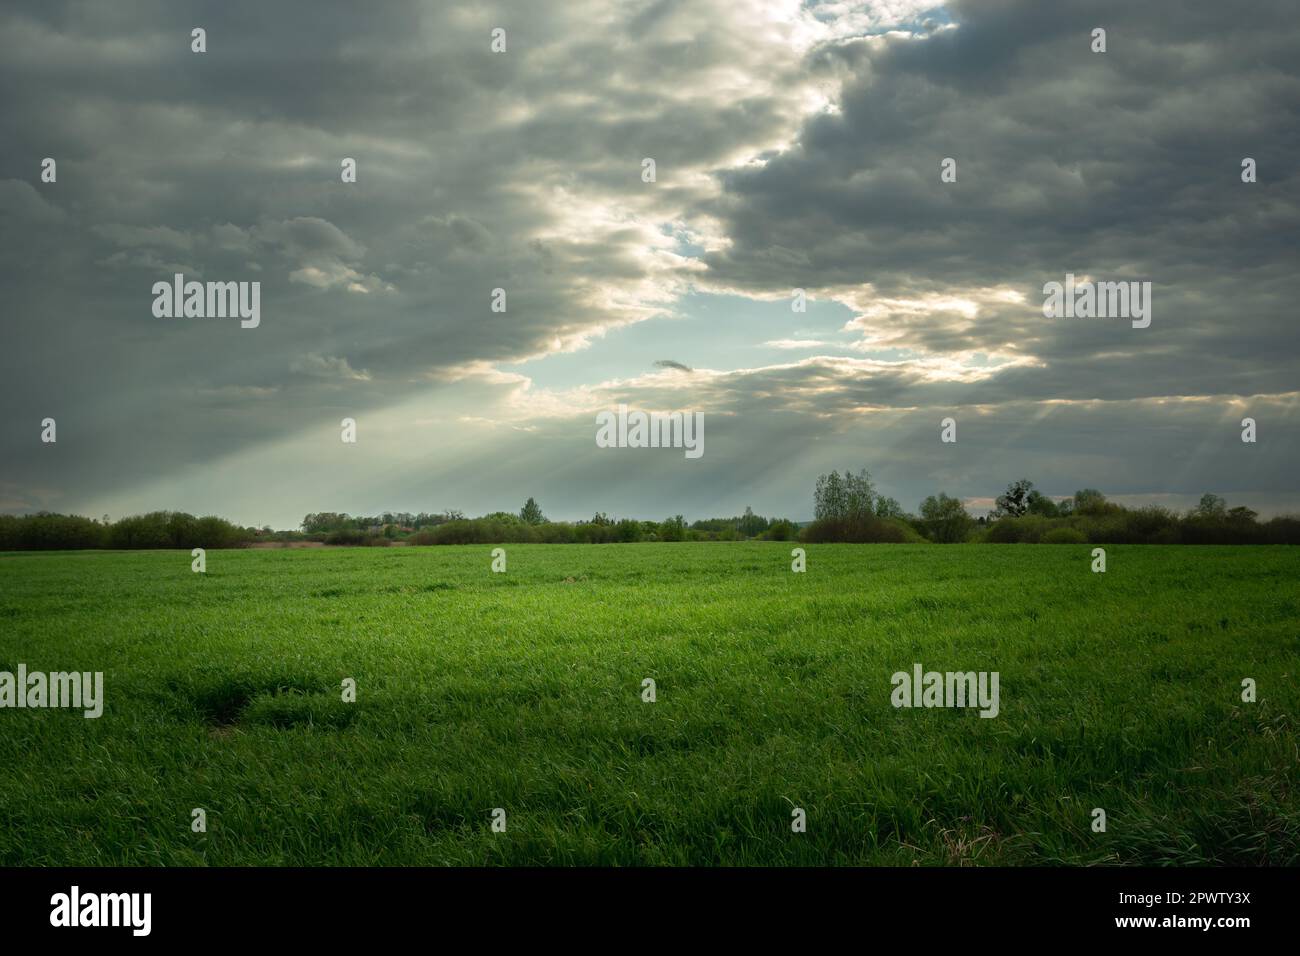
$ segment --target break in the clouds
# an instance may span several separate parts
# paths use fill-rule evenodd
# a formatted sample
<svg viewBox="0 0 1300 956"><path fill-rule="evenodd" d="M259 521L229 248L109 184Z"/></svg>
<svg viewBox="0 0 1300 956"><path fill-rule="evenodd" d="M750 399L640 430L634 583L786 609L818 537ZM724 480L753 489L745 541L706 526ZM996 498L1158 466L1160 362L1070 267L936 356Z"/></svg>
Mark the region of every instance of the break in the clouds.
<svg viewBox="0 0 1300 956"><path fill-rule="evenodd" d="M1296 344L1300 24L1286 1L1235 11L1213 3L1050 2L534 1L524 3L9 3L0 15L0 285L3 301L0 509L120 514L165 506L290 527L308 510L514 509L531 494L555 517L763 512L808 517L813 477L829 467L868 467L907 506L941 489L978 505L1024 474L1052 495L1091 485L1131 500L1181 504L1209 490L1269 513L1298 508ZM705 412L710 437L703 459L603 452L593 441L594 412L619 405ZM1067 276L1152 282L1153 323L1044 318L1042 286ZM261 322L153 317L151 285L179 274L194 282L260 282ZM1247 414L1259 422L1259 443L1241 444L1238 423ZM939 421L957 418L958 444L939 444ZM342 417L358 421L357 445L338 441ZM40 443L42 418L58 420L58 444ZM207 53L190 52L193 28L206 29ZM1242 158L1256 160L1258 182L1241 182ZM1107 52L1091 51L1093 28L1107 30ZM57 160L57 181L41 181L43 158ZM495 27L506 30L506 52L490 50ZM955 160L955 182L940 181L942 160ZM341 181L343 160L355 160L356 182Z"/></svg>

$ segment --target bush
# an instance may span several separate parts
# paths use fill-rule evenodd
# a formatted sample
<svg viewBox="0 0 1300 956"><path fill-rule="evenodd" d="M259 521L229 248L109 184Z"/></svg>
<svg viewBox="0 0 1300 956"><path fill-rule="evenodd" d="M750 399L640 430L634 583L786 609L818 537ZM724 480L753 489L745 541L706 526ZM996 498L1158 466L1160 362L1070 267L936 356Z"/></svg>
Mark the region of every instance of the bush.
<svg viewBox="0 0 1300 956"><path fill-rule="evenodd" d="M1042 544L1084 544L1088 542L1087 535L1076 528L1065 526L1050 529L1040 540Z"/></svg>
<svg viewBox="0 0 1300 956"><path fill-rule="evenodd" d="M199 547L216 549L241 547L249 542L251 536L247 531L222 518L214 516L204 516L194 521L192 543L180 545L186 548Z"/></svg>
<svg viewBox="0 0 1300 956"><path fill-rule="evenodd" d="M167 516L165 512L155 512L149 514L124 518L113 524L109 534L108 547L115 549L164 549L173 547L167 524Z"/></svg>
<svg viewBox="0 0 1300 956"><path fill-rule="evenodd" d="M442 524L427 532L421 533L419 537L428 539L428 544L463 544L492 543L492 536L486 526L487 522L481 519L474 520L460 519Z"/></svg>
<svg viewBox="0 0 1300 956"><path fill-rule="evenodd" d="M1186 544L1247 544L1266 543L1267 536L1264 528L1252 522L1246 523L1232 520L1219 516L1208 517L1192 516L1184 520L1181 527L1181 541Z"/></svg>
<svg viewBox="0 0 1300 956"><path fill-rule="evenodd" d="M34 515L20 517L12 516L0 516L0 550L72 550L102 548L107 540L108 526L83 517L42 512Z"/></svg>
<svg viewBox="0 0 1300 956"><path fill-rule="evenodd" d="M779 519L772 522L763 536L769 540L780 541L787 541L794 540L798 534L798 529L791 520Z"/></svg>
<svg viewBox="0 0 1300 956"><path fill-rule="evenodd" d="M596 543L617 540L615 525L573 525L561 522L550 522L539 525L529 525L519 520L517 516L500 513L482 518L453 520L408 536L408 544L420 546L439 545L520 543L573 543L577 541ZM592 540L587 529L595 528L596 540Z"/></svg>
<svg viewBox="0 0 1300 956"><path fill-rule="evenodd" d="M1300 544L1300 516L1292 515L1274 517L1263 525L1264 540L1271 544Z"/></svg>
<svg viewBox="0 0 1300 956"><path fill-rule="evenodd" d="M928 496L920 505L921 519L917 526L929 539L938 543L961 543L968 538L975 526L975 522L966 511L960 499L954 498L941 493L936 496Z"/></svg>
<svg viewBox="0 0 1300 956"><path fill-rule="evenodd" d="M1100 513L1083 517L1078 526L1087 536L1091 544L1116 544L1135 543L1132 538L1124 516L1120 511Z"/></svg>
<svg viewBox="0 0 1300 956"><path fill-rule="evenodd" d="M1162 541L1166 543L1174 543L1177 539L1178 517L1167 509L1157 506L1148 506L1136 510L1123 512L1125 536L1134 543Z"/></svg>
<svg viewBox="0 0 1300 956"><path fill-rule="evenodd" d="M1055 527L1064 527L1064 523L1058 519L1050 519L1035 515L1026 515L1021 517L1003 517L988 527L984 540L990 543L1039 543L1045 535Z"/></svg>
<svg viewBox="0 0 1300 956"><path fill-rule="evenodd" d="M574 527L574 538L577 543L611 543L618 540L616 526L611 523L593 523L581 523Z"/></svg>
<svg viewBox="0 0 1300 956"><path fill-rule="evenodd" d="M902 536L902 543L914 544L921 544L930 543L930 539L918 530L905 518L896 520L888 520L888 522L896 526Z"/></svg>
<svg viewBox="0 0 1300 956"><path fill-rule="evenodd" d="M104 546L115 549L191 549L197 547L216 549L242 547L252 539L252 532L216 516L197 518L187 513L161 511L123 518L107 529Z"/></svg>
<svg viewBox="0 0 1300 956"><path fill-rule="evenodd" d="M550 544L563 543L575 543L574 525L561 522L552 522L537 527L538 537L541 542Z"/></svg>
<svg viewBox="0 0 1300 956"><path fill-rule="evenodd" d="M686 537L686 526L682 516L678 515L663 521L658 528L659 540L666 541L684 541Z"/></svg>
<svg viewBox="0 0 1300 956"><path fill-rule="evenodd" d="M899 522L874 517L861 516L854 518L827 518L816 521L804 528L799 539L807 543L844 542L853 543L904 543L909 540L908 531Z"/></svg>
<svg viewBox="0 0 1300 956"><path fill-rule="evenodd" d="M363 544L366 536L360 530L354 529L339 529L328 534L325 539L325 544L330 545L334 545L355 546Z"/></svg>

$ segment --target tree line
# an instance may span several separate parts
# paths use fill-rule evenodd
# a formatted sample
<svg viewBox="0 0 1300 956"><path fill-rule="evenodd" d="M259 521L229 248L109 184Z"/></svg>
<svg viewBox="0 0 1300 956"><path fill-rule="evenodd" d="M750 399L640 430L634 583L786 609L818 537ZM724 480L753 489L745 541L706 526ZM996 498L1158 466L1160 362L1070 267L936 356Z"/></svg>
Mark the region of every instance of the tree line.
<svg viewBox="0 0 1300 956"><path fill-rule="evenodd" d="M534 497L529 497L518 513L496 512L471 519L456 511L432 516L433 520L405 525L365 518L349 519L347 515L333 516L323 524L321 515L307 515L299 535L331 544L386 546L400 542L412 545L522 543L627 543L654 541L794 540L798 534L798 526L790 519L761 517L747 507L741 516L703 519L688 523L683 515L674 515L660 521L613 517L598 511L590 519L573 522L548 520ZM295 533L277 533L276 537L291 538Z"/></svg>
<svg viewBox="0 0 1300 956"><path fill-rule="evenodd" d="M1207 492L1193 509L1181 513L1155 504L1133 509L1111 501L1098 489L1085 488L1059 500L1042 494L1028 478L1010 482L987 516L971 517L962 500L940 492L923 499L916 514L906 513L895 499L878 495L867 470L820 475L814 490L815 521L801 532L801 541L879 542L1103 544L1300 544L1300 516L1280 516L1261 523L1255 510L1242 506L1230 507L1223 497Z"/></svg>
<svg viewBox="0 0 1300 956"><path fill-rule="evenodd" d="M973 517L960 499L941 492L924 498L915 514L907 512L896 499L880 494L867 470L819 475L813 488L814 520L802 527L789 519L763 517L747 506L741 515L687 521L680 513L658 521L595 513L588 521L549 521L536 500L530 496L518 512L496 512L470 519L456 509L433 513L386 512L368 517L334 512L308 513L297 530L243 527L219 517L161 510L114 521L45 512L23 516L0 515L0 551L104 549L233 548L261 542L289 544L297 541L356 546L525 543L608 543L765 540L810 542L1121 544L1300 544L1300 516L1283 516L1260 522L1256 512L1244 506L1231 507L1220 495L1204 494L1196 507L1181 513L1156 505L1130 509L1108 499L1101 491L1087 487L1064 499L1045 496L1027 478L1011 482L987 516Z"/></svg>
<svg viewBox="0 0 1300 956"><path fill-rule="evenodd" d="M217 516L198 517L184 512L160 511L124 518L114 522L105 517L100 520L41 511L36 514L23 516L0 515L0 551L111 549L231 548L246 545L260 533L257 529L244 528Z"/></svg>

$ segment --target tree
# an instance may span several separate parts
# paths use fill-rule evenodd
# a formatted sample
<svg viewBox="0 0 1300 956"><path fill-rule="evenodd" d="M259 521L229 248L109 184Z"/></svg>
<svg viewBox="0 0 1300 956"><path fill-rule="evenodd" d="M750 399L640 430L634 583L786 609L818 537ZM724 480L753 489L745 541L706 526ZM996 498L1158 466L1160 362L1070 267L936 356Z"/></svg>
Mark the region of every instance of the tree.
<svg viewBox="0 0 1300 956"><path fill-rule="evenodd" d="M787 541L792 540L797 536L798 530L796 526L792 522L787 519L778 519L772 521L767 530L766 535L769 540L780 541Z"/></svg>
<svg viewBox="0 0 1300 956"><path fill-rule="evenodd" d="M1201 498L1199 503L1192 512L1192 516L1202 518L1224 518L1227 512L1226 501L1220 496L1210 493L1206 493Z"/></svg>
<svg viewBox="0 0 1300 956"><path fill-rule="evenodd" d="M683 515L677 515L662 522L659 528L659 540L668 541L681 541L685 540L686 524Z"/></svg>
<svg viewBox="0 0 1300 956"><path fill-rule="evenodd" d="M842 477L835 471L818 477L814 492L815 503L814 516L816 520L832 520L859 519L872 516L875 490L868 471L863 468L857 475L846 470Z"/></svg>
<svg viewBox="0 0 1300 956"><path fill-rule="evenodd" d="M838 472L832 471L831 473L819 476L816 483L814 516L816 520L839 519L845 517L845 497L843 485Z"/></svg>
<svg viewBox="0 0 1300 956"><path fill-rule="evenodd" d="M301 527L305 533L324 533L364 526L364 522L369 519L355 519L346 513L324 512L309 514L304 517Z"/></svg>
<svg viewBox="0 0 1300 956"><path fill-rule="evenodd" d="M1033 483L1026 479L1021 479L1008 485L1006 492L996 499L996 510L998 514L1013 517L1021 517L1028 511L1030 494L1033 489Z"/></svg>
<svg viewBox="0 0 1300 956"><path fill-rule="evenodd" d="M1074 512L1081 514L1098 514L1104 511L1107 503L1104 494L1095 489L1086 488L1076 491L1074 498Z"/></svg>
<svg viewBox="0 0 1300 956"><path fill-rule="evenodd" d="M531 525L539 525L547 522L539 506L533 497L529 497L520 512L519 518L525 523Z"/></svg>
<svg viewBox="0 0 1300 956"><path fill-rule="evenodd" d="M951 497L941 492L938 496L929 496L922 503L920 509L922 523L928 537L939 543L959 543L967 538L974 524L973 520L966 511L960 499Z"/></svg>
<svg viewBox="0 0 1300 956"><path fill-rule="evenodd" d="M1229 521L1249 523L1254 521L1258 516L1257 512L1245 506L1237 506L1228 510L1227 517Z"/></svg>
<svg viewBox="0 0 1300 956"><path fill-rule="evenodd" d="M1031 490L1027 499L1027 513L1052 518L1060 516L1060 510L1055 501L1036 490Z"/></svg>
<svg viewBox="0 0 1300 956"><path fill-rule="evenodd" d="M875 506L875 515L880 518L891 519L901 519L907 517L901 505L895 498L881 496L876 499Z"/></svg>
<svg viewBox="0 0 1300 956"><path fill-rule="evenodd" d="M856 476L846 470L844 477L846 517L852 519L859 519L872 516L874 501L876 494L874 486L867 471L863 468Z"/></svg>
<svg viewBox="0 0 1300 956"><path fill-rule="evenodd" d="M736 526L740 533L746 537L756 537L766 531L769 524L768 519L754 514L751 507L747 506L743 516L737 520Z"/></svg>
<svg viewBox="0 0 1300 956"><path fill-rule="evenodd" d="M524 523L520 516L509 512L499 511L483 515L480 519L475 519L485 522L493 522L504 525L507 527L516 527Z"/></svg>

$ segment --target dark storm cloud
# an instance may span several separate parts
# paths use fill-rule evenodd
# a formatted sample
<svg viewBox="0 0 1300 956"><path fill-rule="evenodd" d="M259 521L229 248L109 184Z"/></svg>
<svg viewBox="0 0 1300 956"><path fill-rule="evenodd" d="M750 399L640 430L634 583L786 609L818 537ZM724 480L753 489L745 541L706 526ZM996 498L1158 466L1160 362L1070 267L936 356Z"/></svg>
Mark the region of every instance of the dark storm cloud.
<svg viewBox="0 0 1300 956"><path fill-rule="evenodd" d="M673 181L675 167L716 163L746 138L775 135L785 116L774 99L734 102L697 81L707 70L764 56L735 31L694 42L673 22L707 13L627 8L615 14L601 4L538 5L169 3L100 5L50 3L7 5L0 18L0 237L5 249L0 281L7 303L3 365L6 414L0 433L8 482L100 489L191 466L325 421L394 403L463 363L518 359L606 327L652 315L672 291L667 274L645 298L657 266L645 256L646 227L586 217L583 204L637 191L628 209L646 204L639 160L654 150L664 165L665 195L690 189ZM262 323L254 333L220 320L155 320L150 288L178 271L189 279L262 282ZM33 423L48 415L59 419L62 465L51 471L33 448ZM508 26L508 53L491 54L489 30ZM58 160L57 184L38 181L44 156ZM343 157L358 160L357 184L339 182ZM206 29L207 53L190 52L190 30ZM488 309L495 288L509 292L506 314ZM649 16L657 28L626 32L635 16Z"/></svg>
<svg viewBox="0 0 1300 956"><path fill-rule="evenodd" d="M1164 4L995 2L954 4L957 28L922 37L895 35L823 51L847 73L838 113L809 121L796 147L759 168L724 173L722 196L709 204L733 244L708 256L708 283L755 292L872 287L857 300L1001 285L1024 294L1023 308L983 309L974 322L954 322L945 314L881 316L861 324L896 346L941 354L956 349L1010 352L1039 359L1038 368L1015 368L976 389L970 400L1275 392L1294 388L1298 340L1294 333L1296 235L1300 222L1300 178L1297 174L1300 26L1291 3L1256 4L1245 17L1211 3ZM1155 313L1152 328L1041 318L1042 284L1069 273L1153 281ZM1239 163L1248 155L1259 163L1260 182L1242 184ZM1090 52L1090 30L1099 25L1108 31L1107 53ZM957 183L940 183L940 161L957 160Z"/></svg>

